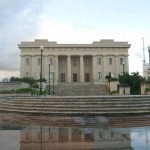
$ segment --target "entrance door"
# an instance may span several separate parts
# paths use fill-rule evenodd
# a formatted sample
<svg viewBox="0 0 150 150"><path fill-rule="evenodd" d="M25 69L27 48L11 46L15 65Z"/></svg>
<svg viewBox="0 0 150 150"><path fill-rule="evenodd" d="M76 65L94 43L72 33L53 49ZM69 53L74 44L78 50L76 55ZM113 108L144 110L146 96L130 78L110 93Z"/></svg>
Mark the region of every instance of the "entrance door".
<svg viewBox="0 0 150 150"><path fill-rule="evenodd" d="M60 78L61 82L65 82L65 73L61 73Z"/></svg>
<svg viewBox="0 0 150 150"><path fill-rule="evenodd" d="M73 82L77 82L77 73L73 73Z"/></svg>
<svg viewBox="0 0 150 150"><path fill-rule="evenodd" d="M85 73L85 82L89 82L89 73Z"/></svg>

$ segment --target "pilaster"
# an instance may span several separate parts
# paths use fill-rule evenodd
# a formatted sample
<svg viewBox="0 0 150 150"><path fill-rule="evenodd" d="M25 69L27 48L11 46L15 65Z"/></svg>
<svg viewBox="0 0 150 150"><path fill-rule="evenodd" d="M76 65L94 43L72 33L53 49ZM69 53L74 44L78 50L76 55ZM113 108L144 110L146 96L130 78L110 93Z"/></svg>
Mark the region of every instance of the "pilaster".
<svg viewBox="0 0 150 150"><path fill-rule="evenodd" d="M67 57L67 82L71 82L71 56L69 54Z"/></svg>
<svg viewBox="0 0 150 150"><path fill-rule="evenodd" d="M92 58L92 68L93 78L93 82L97 81L96 71L97 73L96 68L96 55L93 55Z"/></svg>
<svg viewBox="0 0 150 150"><path fill-rule="evenodd" d="M84 67L83 56L81 54L80 59L80 82L84 82Z"/></svg>
<svg viewBox="0 0 150 150"><path fill-rule="evenodd" d="M115 67L115 77L118 78L118 74L120 73L119 70L120 66L119 68L120 64L121 63L117 60L119 60L119 56L117 54L115 58L115 64L116 62Z"/></svg>
<svg viewBox="0 0 150 150"><path fill-rule="evenodd" d="M54 79L55 83L58 83L58 56L56 54L54 58L55 60L54 72L54 76L55 78Z"/></svg>
<svg viewBox="0 0 150 150"><path fill-rule="evenodd" d="M107 74L106 70L107 66L106 57L104 54L102 58L103 59L102 63L102 67L103 73L102 72L103 81L104 81Z"/></svg>

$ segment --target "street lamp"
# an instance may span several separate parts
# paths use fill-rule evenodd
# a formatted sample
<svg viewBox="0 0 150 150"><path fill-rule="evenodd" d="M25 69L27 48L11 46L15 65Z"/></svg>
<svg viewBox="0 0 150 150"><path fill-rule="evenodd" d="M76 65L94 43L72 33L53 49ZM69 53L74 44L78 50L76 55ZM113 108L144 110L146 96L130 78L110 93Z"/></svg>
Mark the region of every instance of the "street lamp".
<svg viewBox="0 0 150 150"><path fill-rule="evenodd" d="M50 92L50 68L51 62L50 61L48 62L49 68L49 95L51 95Z"/></svg>
<svg viewBox="0 0 150 150"><path fill-rule="evenodd" d="M53 96L54 94L54 71L53 73Z"/></svg>
<svg viewBox="0 0 150 150"><path fill-rule="evenodd" d="M105 79L108 79L109 87L109 94L111 94L110 84L111 78L111 72L108 73L110 74L106 76Z"/></svg>
<svg viewBox="0 0 150 150"><path fill-rule="evenodd" d="M44 46L42 45L40 46L41 54L41 59L40 64L41 62L40 66L41 64L41 68L40 79L40 95L42 95L42 57Z"/></svg>
<svg viewBox="0 0 150 150"><path fill-rule="evenodd" d="M124 61L122 62L123 68L123 78L124 76L124 72L125 74L124 68L125 62ZM123 94L125 94L125 83L123 83Z"/></svg>

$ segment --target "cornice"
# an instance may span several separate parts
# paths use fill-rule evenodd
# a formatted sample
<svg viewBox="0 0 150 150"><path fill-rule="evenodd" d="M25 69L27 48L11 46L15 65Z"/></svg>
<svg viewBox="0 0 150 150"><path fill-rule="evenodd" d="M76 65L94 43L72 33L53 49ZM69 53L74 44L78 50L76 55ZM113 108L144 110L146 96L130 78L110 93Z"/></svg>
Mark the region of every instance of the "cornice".
<svg viewBox="0 0 150 150"><path fill-rule="evenodd" d="M46 48L130 48L131 45L126 42L116 42L113 40L107 40L95 41L91 44L57 44L57 42L45 40L36 40L33 42L21 42L21 44L18 44L18 46L20 49L25 48L39 48L39 50L41 45L42 45Z"/></svg>

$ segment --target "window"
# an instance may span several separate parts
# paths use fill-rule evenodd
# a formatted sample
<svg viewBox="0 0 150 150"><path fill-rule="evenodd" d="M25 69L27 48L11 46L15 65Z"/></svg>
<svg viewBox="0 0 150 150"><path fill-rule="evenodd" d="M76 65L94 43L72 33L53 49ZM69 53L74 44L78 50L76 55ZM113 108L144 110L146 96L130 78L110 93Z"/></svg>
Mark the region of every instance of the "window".
<svg viewBox="0 0 150 150"><path fill-rule="evenodd" d="M98 72L98 79L101 79L101 72Z"/></svg>
<svg viewBox="0 0 150 150"><path fill-rule="evenodd" d="M29 59L30 58L26 58L26 65L29 65L30 64Z"/></svg>
<svg viewBox="0 0 150 150"><path fill-rule="evenodd" d="M27 131L26 136L26 140L29 140L29 133Z"/></svg>
<svg viewBox="0 0 150 150"><path fill-rule="evenodd" d="M89 73L85 73L85 82L89 82Z"/></svg>
<svg viewBox="0 0 150 150"><path fill-rule="evenodd" d="M73 66L77 66L77 60L75 58L73 61Z"/></svg>
<svg viewBox="0 0 150 150"><path fill-rule="evenodd" d="M123 58L120 58L120 63L122 66L123 62Z"/></svg>
<svg viewBox="0 0 150 150"><path fill-rule="evenodd" d="M115 136L114 132L111 132L111 138L114 138L114 134Z"/></svg>
<svg viewBox="0 0 150 150"><path fill-rule="evenodd" d="M65 73L61 73L60 77L60 81L63 82L65 82Z"/></svg>
<svg viewBox="0 0 150 150"><path fill-rule="evenodd" d="M41 133L39 131L37 134L37 139L40 140L41 138Z"/></svg>
<svg viewBox="0 0 150 150"><path fill-rule="evenodd" d="M40 65L41 61L40 57L39 59L38 57L37 64Z"/></svg>
<svg viewBox="0 0 150 150"><path fill-rule="evenodd" d="M53 65L53 58L49 58L50 65Z"/></svg>
<svg viewBox="0 0 150 150"><path fill-rule="evenodd" d="M109 58L109 64L112 65L112 58Z"/></svg>
<svg viewBox="0 0 150 150"><path fill-rule="evenodd" d="M68 142L68 129L66 128L59 128L59 142Z"/></svg>
<svg viewBox="0 0 150 150"><path fill-rule="evenodd" d="M81 140L81 130L77 129L72 129L72 141L76 142L80 142Z"/></svg>
<svg viewBox="0 0 150 150"><path fill-rule="evenodd" d="M64 59L61 59L60 62L61 67L64 67L65 61L64 63Z"/></svg>
<svg viewBox="0 0 150 150"><path fill-rule="evenodd" d="M99 138L102 139L103 137L103 133L101 132L99 132Z"/></svg>
<svg viewBox="0 0 150 150"><path fill-rule="evenodd" d="M89 64L89 60L87 59L85 59L85 66L88 66Z"/></svg>
<svg viewBox="0 0 150 150"><path fill-rule="evenodd" d="M73 82L77 82L77 73L73 73Z"/></svg>
<svg viewBox="0 0 150 150"><path fill-rule="evenodd" d="M101 58L98 58L97 61L98 61L98 65L102 64L101 63Z"/></svg>

